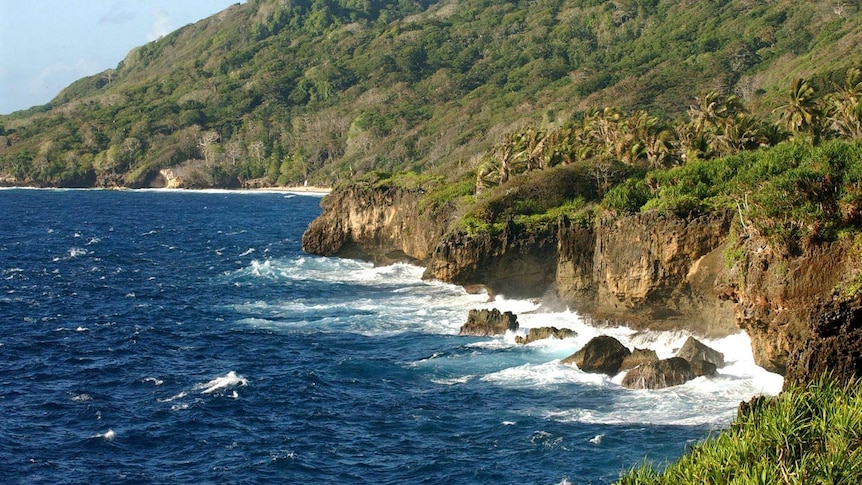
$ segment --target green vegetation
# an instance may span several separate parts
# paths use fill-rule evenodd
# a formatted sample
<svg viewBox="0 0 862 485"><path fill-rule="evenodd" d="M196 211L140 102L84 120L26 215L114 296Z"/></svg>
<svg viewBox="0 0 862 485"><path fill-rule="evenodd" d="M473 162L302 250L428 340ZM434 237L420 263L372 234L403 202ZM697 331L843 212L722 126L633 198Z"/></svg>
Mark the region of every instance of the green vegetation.
<svg viewBox="0 0 862 485"><path fill-rule="evenodd" d="M618 482L622 485L668 484L680 485L691 484L810 484L814 483L853 484L862 483L862 383L855 380L840 386L826 377L803 388L789 389L773 399L757 398L739 416L729 429L695 446L680 460L659 470L649 463L640 468L631 471Z"/></svg>
<svg viewBox="0 0 862 485"><path fill-rule="evenodd" d="M507 155L517 170L599 157L593 172L602 193L629 175L621 165L640 159L657 167L776 143L775 121L789 135L815 143L834 134L858 139L859 126L841 120L858 118L858 94L844 77L850 67L862 65L862 13L859 2L754 2L746 0L711 2L555 0L500 2L488 1L317 0L312 2L248 1L130 52L117 68L74 82L48 105L0 117L0 178L36 185L152 185L160 168L185 173L194 186L251 186L310 182L332 185L371 171L413 171L462 180L469 172L478 181L507 180ZM561 138L559 148L539 156L543 135L584 120L626 126L622 133L647 135L637 147L622 138L605 143L607 156L592 155L579 138ZM693 102L701 114L688 129L676 130ZM491 148L505 139L528 150L522 153ZM616 109L594 112L589 107L616 105ZM827 103L821 92L838 92ZM678 210L691 204L681 199Z"/></svg>
<svg viewBox="0 0 862 485"><path fill-rule="evenodd" d="M465 221L469 231L499 230L508 219L525 226L541 225L542 215L577 198L580 206L597 204L618 214L654 210L689 218L723 208L736 211L745 236L762 236L773 243L773 249L795 254L816 241L832 240L843 231L858 231L862 216L862 135L862 74L855 68L848 70L845 83L828 94L815 96L805 81L792 83L787 96L789 102L778 110L779 118L772 124L749 112L739 98L708 93L689 109L689 119L672 124L662 122L641 110L624 115L616 109L591 110L553 130L529 126L521 132L512 132L483 156L476 177L477 202ZM799 105L799 90L807 91L804 111ZM812 116L797 116L801 110Z"/></svg>

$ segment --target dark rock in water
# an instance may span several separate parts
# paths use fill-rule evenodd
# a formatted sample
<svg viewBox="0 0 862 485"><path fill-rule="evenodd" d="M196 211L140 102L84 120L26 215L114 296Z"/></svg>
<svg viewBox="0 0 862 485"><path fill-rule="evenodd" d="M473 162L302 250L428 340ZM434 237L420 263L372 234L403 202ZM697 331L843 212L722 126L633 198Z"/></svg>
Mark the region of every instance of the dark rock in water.
<svg viewBox="0 0 862 485"><path fill-rule="evenodd" d="M702 360L695 360L689 362L690 365L695 377L708 376L712 376L716 375L717 371L716 365L711 362L706 361Z"/></svg>
<svg viewBox="0 0 862 485"><path fill-rule="evenodd" d="M568 328L558 329L555 327L542 327L538 328L530 328L526 337L518 336L515 339L518 344L527 344L534 341L552 338L562 339L576 337L578 333Z"/></svg>
<svg viewBox="0 0 862 485"><path fill-rule="evenodd" d="M575 353L561 361L564 365L574 363L577 367L583 371L593 373L602 373L610 375L614 375L618 372L623 360L632 353L615 338L608 336L599 336L592 339L581 349Z"/></svg>
<svg viewBox="0 0 862 485"><path fill-rule="evenodd" d="M688 361L679 357L673 357L668 359L645 363L638 367L627 372L622 382L623 386L630 389L659 389L682 384L694 378L695 376Z"/></svg>
<svg viewBox="0 0 862 485"><path fill-rule="evenodd" d="M502 313L495 308L490 310L478 310L474 309L469 311L467 322L460 329L459 335L464 336L479 336L483 337L488 336L503 335L507 330L514 331L519 328L516 315L509 311Z"/></svg>
<svg viewBox="0 0 862 485"><path fill-rule="evenodd" d="M690 362L701 360L712 363L718 368L724 367L724 354L709 347L692 337L689 337L684 344L681 349L677 352L676 357L680 357Z"/></svg>
<svg viewBox="0 0 862 485"><path fill-rule="evenodd" d="M619 371L625 371L631 369L648 362L654 362L659 360L655 351L648 349L641 349L635 348L631 354L624 359L620 367Z"/></svg>

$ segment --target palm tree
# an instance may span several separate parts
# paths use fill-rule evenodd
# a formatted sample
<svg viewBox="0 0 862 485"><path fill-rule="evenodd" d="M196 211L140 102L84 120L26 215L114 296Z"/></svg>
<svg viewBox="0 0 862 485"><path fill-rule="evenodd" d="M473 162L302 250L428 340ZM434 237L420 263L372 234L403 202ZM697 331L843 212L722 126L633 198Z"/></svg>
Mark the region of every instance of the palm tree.
<svg viewBox="0 0 862 485"><path fill-rule="evenodd" d="M477 171L475 188L475 192L477 195L482 193L488 187L496 186L499 182L499 177L498 166L491 157L485 156Z"/></svg>
<svg viewBox="0 0 862 485"><path fill-rule="evenodd" d="M755 117L744 113L740 113L726 120L722 132L715 138L715 142L718 153L722 156L730 155L740 151L754 149L762 145L766 145L768 141L764 131Z"/></svg>
<svg viewBox="0 0 862 485"><path fill-rule="evenodd" d="M509 179L512 169L513 158L515 146L515 139L514 135L510 133L505 136L503 142L495 146L492 152L492 159L495 161L498 168L497 172L499 176L499 184L505 184Z"/></svg>
<svg viewBox="0 0 862 485"><path fill-rule="evenodd" d="M526 164L525 170L528 171L544 169L545 167L547 133L533 126L529 126L521 135L522 145L522 150L517 158L522 158Z"/></svg>
<svg viewBox="0 0 862 485"><path fill-rule="evenodd" d="M829 97L831 107L828 119L834 132L839 136L851 139L862 139L862 70L856 68L848 69L843 86Z"/></svg>
<svg viewBox="0 0 862 485"><path fill-rule="evenodd" d="M821 124L821 112L815 90L805 79L797 78L791 85L788 103L778 108L781 121L794 136L808 136L813 143L818 143L822 129Z"/></svg>

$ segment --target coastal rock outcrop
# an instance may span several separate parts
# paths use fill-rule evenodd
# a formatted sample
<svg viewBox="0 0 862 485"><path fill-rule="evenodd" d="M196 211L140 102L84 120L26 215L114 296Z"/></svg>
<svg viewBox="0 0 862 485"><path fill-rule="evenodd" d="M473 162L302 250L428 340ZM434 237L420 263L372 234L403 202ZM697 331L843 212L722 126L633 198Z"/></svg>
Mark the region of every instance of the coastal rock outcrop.
<svg viewBox="0 0 862 485"><path fill-rule="evenodd" d="M560 362L564 364L574 364L581 370L585 372L606 374L611 376L616 374L619 370L624 359L632 352L616 339L609 336L597 336L592 339L581 349Z"/></svg>
<svg viewBox="0 0 862 485"><path fill-rule="evenodd" d="M671 358L645 363L627 372L622 381L623 386L630 389L659 389L672 386L680 385L694 378L695 376L688 361L679 357L673 357Z"/></svg>
<svg viewBox="0 0 862 485"><path fill-rule="evenodd" d="M785 386L789 383L798 384L806 384L827 373L840 382L847 382L854 378L862 378L862 302L858 298L853 300L818 304L809 321L809 331L812 337L806 345L796 351L790 358Z"/></svg>
<svg viewBox="0 0 862 485"><path fill-rule="evenodd" d="M654 362L659 360L655 351L650 349L643 349L635 348L622 362L619 371L624 371L629 370L645 363Z"/></svg>
<svg viewBox="0 0 862 485"><path fill-rule="evenodd" d="M733 210L683 216L654 211L623 215L604 213L594 222L560 217L556 225L527 229L511 220L492 234L453 229L458 216L451 208L421 203L423 191L360 182L337 189L322 201L323 214L310 225L303 238L303 248L310 253L371 259L380 263L405 260L426 264L425 277L463 285L482 284L490 293L518 297L545 297L551 292L565 305L598 322L620 322L638 329L669 330L683 329L704 337L721 337L743 329L750 336L755 363L768 370L786 375L788 384L820 371L819 360L832 362L840 358L842 372L859 374L860 354L845 343L854 341L859 326L849 303L839 310L829 309L845 298L842 288L853 287L862 269L859 245L852 237L826 241L793 241L785 248L751 231Z"/></svg>
<svg viewBox="0 0 862 485"><path fill-rule="evenodd" d="M557 329L559 328L553 327L542 327L529 329L526 336L516 336L515 341L519 344L528 344L535 341L552 338L561 339L576 337L577 333L573 330L565 328Z"/></svg>
<svg viewBox="0 0 862 485"><path fill-rule="evenodd" d="M516 315L509 311L502 313L495 308L490 310L485 309L481 310L475 309L469 311L467 322L460 329L459 336L478 336L480 337L502 335L509 331L516 331L519 327Z"/></svg>
<svg viewBox="0 0 862 485"><path fill-rule="evenodd" d="M688 337L684 344L676 353L676 357L680 357L690 362L701 361L709 362L718 368L725 366L724 354L704 344L693 337Z"/></svg>
<svg viewBox="0 0 862 485"><path fill-rule="evenodd" d="M810 348L833 347L824 341L831 333L820 329L846 327L843 321L850 315L844 310L834 310L841 305L834 302L843 287L852 286L862 266L862 261L853 238L839 239L833 242L800 241L798 247L779 250L774 243L760 237L750 237L740 241L734 251L740 255L729 268L719 291L722 298L735 303L735 321L750 336L756 364L770 371L788 375L786 385L803 378L804 358L796 361L802 366L799 371L789 372L792 355L805 353ZM853 360L852 354L846 354L846 358Z"/></svg>
<svg viewBox="0 0 862 485"><path fill-rule="evenodd" d="M713 376L717 374L717 369L716 365L711 362L706 361L702 360L694 360L692 361L688 361L691 367L693 373L695 377L708 376Z"/></svg>
<svg viewBox="0 0 862 485"><path fill-rule="evenodd" d="M402 261L426 262L446 231L451 213L443 208L436 210L420 208L422 189L411 190L397 187L375 186L357 183L336 189L321 201L323 213L310 224L303 236L302 244L303 250L311 254L369 259L381 264Z"/></svg>
<svg viewBox="0 0 862 485"><path fill-rule="evenodd" d="M553 284L557 242L555 231L545 230L534 233L525 231L510 220L499 234L482 233L474 234L458 231L449 234L442 239L428 262L424 277L464 285L481 283L495 293L517 298L542 296Z"/></svg>
<svg viewBox="0 0 862 485"><path fill-rule="evenodd" d="M562 219L559 225L559 253L555 279L557 295L565 301L574 302L574 307L599 319L624 321L637 328L665 329L684 328L704 336L722 336L735 332L732 303L717 299L716 284L725 270L722 256L733 215L731 211L721 211L711 215L687 218L654 212L620 216L605 214L592 229Z"/></svg>

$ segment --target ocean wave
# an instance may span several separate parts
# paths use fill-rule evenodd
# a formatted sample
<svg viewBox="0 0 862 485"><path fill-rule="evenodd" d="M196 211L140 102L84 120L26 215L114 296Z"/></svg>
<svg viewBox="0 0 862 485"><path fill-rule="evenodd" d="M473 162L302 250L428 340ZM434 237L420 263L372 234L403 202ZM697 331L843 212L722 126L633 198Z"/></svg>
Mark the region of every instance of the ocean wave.
<svg viewBox="0 0 862 485"><path fill-rule="evenodd" d="M205 383L194 385L193 390L201 391L201 394L210 394L225 388L237 386L240 387L246 386L248 382L243 376L239 375L234 371L231 371L226 374L215 378Z"/></svg>

